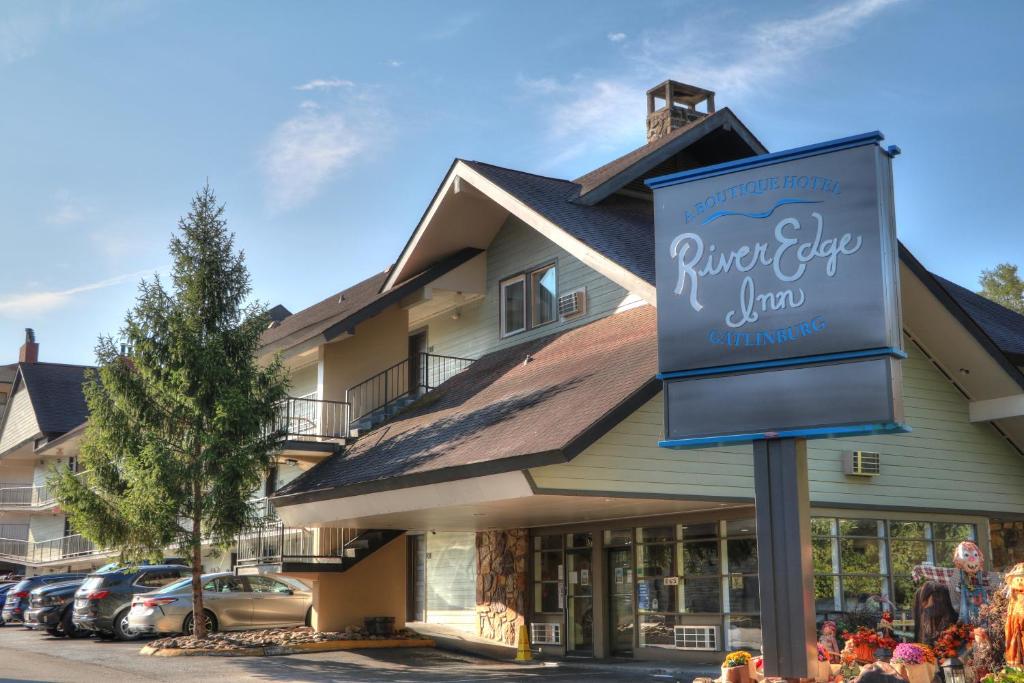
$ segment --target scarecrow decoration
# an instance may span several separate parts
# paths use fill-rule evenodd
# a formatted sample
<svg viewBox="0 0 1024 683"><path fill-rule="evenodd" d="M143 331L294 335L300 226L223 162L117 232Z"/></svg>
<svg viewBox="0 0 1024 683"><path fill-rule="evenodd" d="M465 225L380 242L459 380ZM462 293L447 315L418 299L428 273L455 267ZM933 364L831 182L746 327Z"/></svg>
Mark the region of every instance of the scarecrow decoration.
<svg viewBox="0 0 1024 683"><path fill-rule="evenodd" d="M999 574L984 572L984 557L979 547L973 541L962 541L954 551L953 560L954 568L938 567L928 564L914 566L912 574L914 581L925 580L942 584L947 587L960 622L975 625L981 624L980 613L981 606L988 602L993 587L999 584Z"/></svg>
<svg viewBox="0 0 1024 683"><path fill-rule="evenodd" d="M1005 576L1006 590L1009 599L1007 609L1005 628L1005 659L1007 666L1020 668L1024 661L1024 563L1019 563Z"/></svg>

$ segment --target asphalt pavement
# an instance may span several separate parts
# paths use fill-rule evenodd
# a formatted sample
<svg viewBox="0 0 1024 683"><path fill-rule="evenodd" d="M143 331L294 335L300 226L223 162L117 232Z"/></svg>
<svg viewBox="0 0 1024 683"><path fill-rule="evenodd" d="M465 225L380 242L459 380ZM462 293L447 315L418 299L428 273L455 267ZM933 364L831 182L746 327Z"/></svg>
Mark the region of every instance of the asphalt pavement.
<svg viewBox="0 0 1024 683"><path fill-rule="evenodd" d="M542 664L518 665L433 649L405 649L334 652L268 657L185 657L163 658L141 656L137 653L145 642L112 642L93 639L63 639L13 626L0 627L0 681L45 681L83 683L119 683L123 681L162 681L265 680L306 682L333 681L344 683L490 683L495 681L568 683L578 681L601 683L675 681L690 683L688 679L631 666L603 669L565 664L555 666Z"/></svg>

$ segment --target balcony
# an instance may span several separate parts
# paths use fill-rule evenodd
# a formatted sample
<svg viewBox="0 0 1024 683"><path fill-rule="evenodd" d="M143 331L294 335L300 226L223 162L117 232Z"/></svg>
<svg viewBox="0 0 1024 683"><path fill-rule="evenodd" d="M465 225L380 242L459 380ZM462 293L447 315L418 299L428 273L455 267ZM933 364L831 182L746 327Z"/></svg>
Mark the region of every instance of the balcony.
<svg viewBox="0 0 1024 683"><path fill-rule="evenodd" d="M450 378L468 368L474 361L470 359L426 353L421 353L409 357L352 387L346 393L346 403L351 406L352 426L359 431L367 431L390 419L404 408L438 387Z"/></svg>
<svg viewBox="0 0 1024 683"><path fill-rule="evenodd" d="M42 541L34 541L19 539L0 538L0 559L29 566L41 566L54 563L60 563L76 559L108 554L112 551L98 547L91 541L80 535L76 534Z"/></svg>
<svg viewBox="0 0 1024 683"><path fill-rule="evenodd" d="M277 411L270 429L285 441L315 443L333 442L337 443L350 437L351 407L347 402L321 400L312 395L298 397L290 397L277 404Z"/></svg>
<svg viewBox="0 0 1024 683"><path fill-rule="evenodd" d="M56 506L56 501L46 485L35 485L20 483L0 483L0 510L43 510Z"/></svg>
<svg viewBox="0 0 1024 683"><path fill-rule="evenodd" d="M290 573L342 572L404 532L391 530L360 530L344 528L298 528L286 527L282 521L269 521L239 535L236 541L237 564L235 572L239 575L248 575Z"/></svg>

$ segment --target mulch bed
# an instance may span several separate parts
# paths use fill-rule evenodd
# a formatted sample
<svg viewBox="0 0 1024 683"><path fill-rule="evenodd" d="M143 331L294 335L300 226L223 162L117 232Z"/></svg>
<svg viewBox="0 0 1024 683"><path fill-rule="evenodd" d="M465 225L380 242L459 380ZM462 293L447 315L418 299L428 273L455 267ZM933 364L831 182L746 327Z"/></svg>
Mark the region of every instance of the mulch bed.
<svg viewBox="0 0 1024 683"><path fill-rule="evenodd" d="M198 640L192 636L176 636L158 639L147 644L152 649L215 650L227 651L322 642L341 641L410 640L422 639L420 635L408 629L397 630L390 636L372 636L363 629L354 627L338 632L316 632L310 627L295 627L208 634L207 638Z"/></svg>

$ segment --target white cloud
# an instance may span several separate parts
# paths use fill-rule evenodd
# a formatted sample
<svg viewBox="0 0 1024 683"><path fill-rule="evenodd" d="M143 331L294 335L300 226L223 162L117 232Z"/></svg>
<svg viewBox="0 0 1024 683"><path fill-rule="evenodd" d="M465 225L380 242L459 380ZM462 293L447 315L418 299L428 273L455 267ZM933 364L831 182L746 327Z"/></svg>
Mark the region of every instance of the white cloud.
<svg viewBox="0 0 1024 683"><path fill-rule="evenodd" d="M275 129L262 154L262 169L266 180L268 204L275 211L292 209L311 200L336 176L355 162L361 154L387 143L389 137L386 131L387 112L375 105L371 97L360 93L333 109L302 107L299 113L283 122Z"/></svg>
<svg viewBox="0 0 1024 683"><path fill-rule="evenodd" d="M394 68L398 68L398 67L402 66L403 62L396 59L389 59L391 60L387 60L386 64Z"/></svg>
<svg viewBox="0 0 1024 683"><path fill-rule="evenodd" d="M657 82L673 77L717 91L721 102L737 103L781 80L799 78L814 55L855 38L857 30L888 7L905 0L847 0L812 15L794 19L772 20L723 32L720 26L736 24L721 21L721 16L712 13L700 19L691 18L681 26L646 33L623 48L628 68L596 80L580 73L568 80L519 78L519 86L525 94L543 98L550 142L559 146L561 150L544 164L551 168L590 151L622 151L623 147L642 142L645 105L643 93ZM610 33L608 39L616 43L618 34Z"/></svg>
<svg viewBox="0 0 1024 683"><path fill-rule="evenodd" d="M17 316L41 314L60 308L70 303L73 298L80 294L120 285L146 275L150 275L154 271L138 271L117 276L96 282L78 286L63 290L28 292L9 295L0 295L0 316Z"/></svg>
<svg viewBox="0 0 1024 683"><path fill-rule="evenodd" d="M315 79L294 87L295 90L302 91L328 90L343 87L352 87L355 85L351 80L335 79Z"/></svg>
<svg viewBox="0 0 1024 683"><path fill-rule="evenodd" d="M622 42L627 38L627 34L623 32L612 32L607 34L608 40L614 43Z"/></svg>

